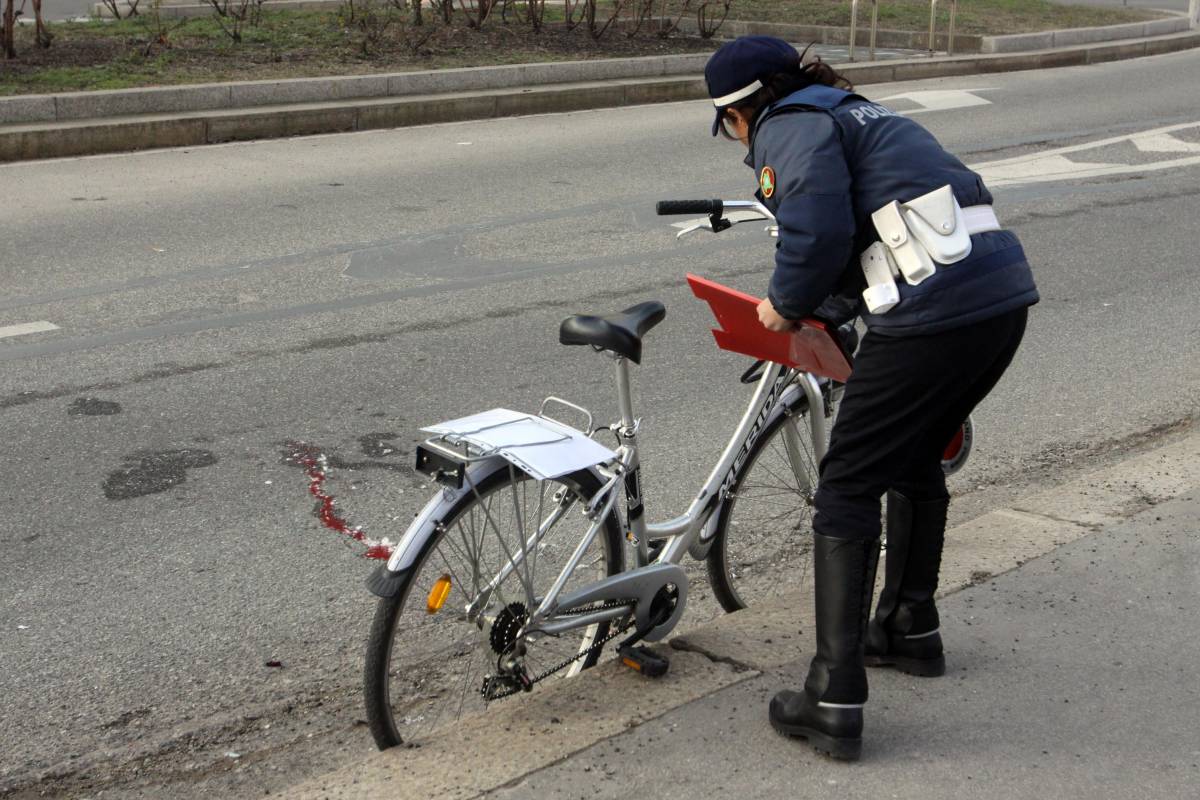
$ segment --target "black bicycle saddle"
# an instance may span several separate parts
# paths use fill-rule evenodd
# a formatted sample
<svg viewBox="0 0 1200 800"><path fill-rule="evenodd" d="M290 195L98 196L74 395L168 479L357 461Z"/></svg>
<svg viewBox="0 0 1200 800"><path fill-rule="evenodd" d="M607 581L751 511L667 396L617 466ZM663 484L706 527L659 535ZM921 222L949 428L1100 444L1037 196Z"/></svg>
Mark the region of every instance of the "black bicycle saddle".
<svg viewBox="0 0 1200 800"><path fill-rule="evenodd" d="M566 318L560 326L560 343L567 345L590 345L599 349L612 351L627 358L635 363L640 363L643 336L665 318L665 306L659 301L648 301L634 306L619 313L605 316L577 315Z"/></svg>

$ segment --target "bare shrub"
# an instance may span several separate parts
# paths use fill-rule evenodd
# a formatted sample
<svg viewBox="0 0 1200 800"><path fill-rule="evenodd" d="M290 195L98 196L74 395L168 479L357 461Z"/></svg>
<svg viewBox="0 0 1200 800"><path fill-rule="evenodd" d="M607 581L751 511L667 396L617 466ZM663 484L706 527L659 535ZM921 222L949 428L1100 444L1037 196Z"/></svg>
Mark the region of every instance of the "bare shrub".
<svg viewBox="0 0 1200 800"><path fill-rule="evenodd" d="M656 0L633 0L633 24L626 32L627 36L631 38L636 37L647 21L653 18L656 4Z"/></svg>
<svg viewBox="0 0 1200 800"><path fill-rule="evenodd" d="M611 13L606 15L598 12L599 0L583 0L585 5L584 12L584 20L587 25L588 32L592 39L598 41L618 19L631 0L613 0Z"/></svg>
<svg viewBox="0 0 1200 800"><path fill-rule="evenodd" d="M692 0L681 0L680 4L677 9L678 13L672 18L671 10L668 4L668 0L661 0L662 3L659 21L659 26L656 32L659 37L666 38L676 31L681 20L691 9L691 4Z"/></svg>
<svg viewBox="0 0 1200 800"><path fill-rule="evenodd" d="M173 46L171 35L189 22L187 18L176 19L174 24L169 24L160 11L164 0L152 0L146 14L138 14L148 33L146 45L143 51L143 56L148 57L154 52L156 48L169 49Z"/></svg>
<svg viewBox="0 0 1200 800"><path fill-rule="evenodd" d="M582 13L579 19L576 18L576 14L580 13L584 8L588 0L564 0L564 23L566 30L571 31L582 21Z"/></svg>
<svg viewBox="0 0 1200 800"><path fill-rule="evenodd" d="M257 25L261 18L263 0L205 0L214 10L214 17L222 31L235 42L242 42L242 29L246 24ZM107 4L111 0L104 0Z"/></svg>
<svg viewBox="0 0 1200 800"><path fill-rule="evenodd" d="M419 27L424 24L423 13L423 3L419 0L390 0L391 5L399 12L403 12L408 9L410 13L409 20L411 25Z"/></svg>
<svg viewBox="0 0 1200 800"><path fill-rule="evenodd" d="M468 27L476 29L480 28L495 6L496 0L459 0L459 6L466 19ZM442 0L443 4L450 2L450 0Z"/></svg>
<svg viewBox="0 0 1200 800"><path fill-rule="evenodd" d="M102 0L103 4L110 14L116 19L127 18L139 15L139 6L140 0Z"/></svg>
<svg viewBox="0 0 1200 800"><path fill-rule="evenodd" d="M35 41L38 47L45 49L50 47L54 35L48 30L43 19L42 12L42 0L31 0L35 21ZM20 13L24 12L24 3Z"/></svg>
<svg viewBox="0 0 1200 800"><path fill-rule="evenodd" d="M14 7L14 0L5 0L0 26L0 50L3 50L3 58L7 60L16 58L16 53L14 41L16 20L16 13Z"/></svg>
<svg viewBox="0 0 1200 800"><path fill-rule="evenodd" d="M0 15L0 48L4 60L16 59L15 32L19 17L24 16L26 0L22 0L20 8L15 8L15 0L4 0L3 11ZM47 28L42 17L42 0L32 0L35 22L35 41L37 46L41 48L49 48L53 39L53 35Z"/></svg>
<svg viewBox="0 0 1200 800"><path fill-rule="evenodd" d="M712 38L728 17L732 0L723 0L719 3L713 3L708 0L704 0L697 10L697 23L700 36L705 39ZM719 8L720 14L719 18L715 15ZM710 11L710 6L717 7Z"/></svg>
<svg viewBox="0 0 1200 800"><path fill-rule="evenodd" d="M400 20L403 10L402 4L380 0L347 0L340 11L344 24L357 30L359 34L358 45L360 52L363 56L368 56L375 52L384 40L389 29Z"/></svg>
<svg viewBox="0 0 1200 800"><path fill-rule="evenodd" d="M529 23L532 29L536 32L540 32L544 26L546 5L544 0L526 0L525 7L525 21ZM506 13L510 0L505 0L505 11ZM506 14L502 14L502 19L507 20Z"/></svg>
<svg viewBox="0 0 1200 800"><path fill-rule="evenodd" d="M441 16L443 23L449 24L453 17L453 4L454 0L428 0L429 6Z"/></svg>

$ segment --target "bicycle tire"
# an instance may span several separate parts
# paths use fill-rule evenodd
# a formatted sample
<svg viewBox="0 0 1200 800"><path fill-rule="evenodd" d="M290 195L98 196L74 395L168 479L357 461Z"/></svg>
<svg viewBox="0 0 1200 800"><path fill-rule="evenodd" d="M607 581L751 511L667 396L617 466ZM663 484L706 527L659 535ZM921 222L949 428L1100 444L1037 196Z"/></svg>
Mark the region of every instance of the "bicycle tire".
<svg viewBox="0 0 1200 800"><path fill-rule="evenodd" d="M727 498L719 511L714 540L706 559L709 581L715 597L726 612L734 612L778 594L804 589L804 579L810 570L812 539L812 500L817 485L818 465L812 450L807 418L808 406L806 396L799 395L779 414L770 421L751 449L743 468L731 485ZM788 464L770 471L769 479L780 482L769 487L785 496L776 505L784 510L762 519L746 513L750 499L765 500L767 495L754 496L751 488L765 480L758 475L768 470L766 458L773 454L785 459L782 429L789 422L796 423L807 461L801 467L808 485L789 485L783 472ZM763 524L779 521L785 524L769 526ZM794 514L788 512L794 500Z"/></svg>
<svg viewBox="0 0 1200 800"><path fill-rule="evenodd" d="M393 663L404 632L398 629L414 589L421 593L433 572L444 568L434 554L445 557L440 545L473 509L509 485L533 482L528 475L514 468L501 468L480 481L477 492L467 494L450 508L437 535L431 537L394 597L379 599L370 630L364 668L364 696L368 726L380 750L403 744L418 744L420 738L437 730L437 718L422 730L412 728L412 717L397 720L399 680L416 680L408 694L420 699L422 691L440 691L440 687L423 685L421 676L403 672ZM478 655L492 656L477 626L462 614L449 638L476 640L471 654L459 653L453 645L442 662L437 662L438 653L423 661L415 660L408 669L466 669L455 720L486 705L478 686L471 684L472 663ZM603 557L603 575L618 574L623 568L623 540L615 515L610 514L592 546ZM602 484L593 473L584 470L545 483L564 487L578 498L591 498ZM577 652L608 634L609 622L585 628ZM557 525L572 517L590 525L575 507L551 527L538 550L543 551ZM602 654L599 648L579 662L579 670L593 666ZM564 565L547 565L546 575L551 582ZM465 595L455 595L442 609L454 614L453 600L462 600ZM580 541L577 535L563 545L569 554ZM419 643L420 630L408 637ZM538 567L543 554L532 559ZM571 631L560 638L569 639L576 633ZM451 620L436 613L439 620ZM555 656L564 655L560 647ZM434 623L424 627L433 630ZM419 615L415 611L406 618Z"/></svg>

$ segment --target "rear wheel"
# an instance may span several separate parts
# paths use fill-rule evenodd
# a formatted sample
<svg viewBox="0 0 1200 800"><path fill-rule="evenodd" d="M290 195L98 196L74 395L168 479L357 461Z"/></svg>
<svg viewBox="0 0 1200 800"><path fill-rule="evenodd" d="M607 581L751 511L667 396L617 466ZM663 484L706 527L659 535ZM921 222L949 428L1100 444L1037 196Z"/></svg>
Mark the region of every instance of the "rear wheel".
<svg viewBox="0 0 1200 800"><path fill-rule="evenodd" d="M365 699L369 726L380 750L404 743L413 745L450 728L461 718L483 711L489 701L483 691L485 678L507 673L500 665L518 652L524 674L535 677L570 660L553 678L567 677L596 663L600 648L589 649L608 635L609 622L552 636L519 633L525 617L552 586L591 524L580 508L601 487L598 478L584 470L553 481L537 481L513 467L495 472L451 508L395 597L380 599L371 628L365 666ZM623 555L619 526L610 514L565 587L564 593L621 571ZM535 530L548 524L548 528L520 565L499 582L482 612L469 619L465 610L521 549Z"/></svg>
<svg viewBox="0 0 1200 800"><path fill-rule="evenodd" d="M715 596L726 611L732 612L781 595L810 590L813 500L817 486L818 462L812 443L806 398L800 396L766 427L752 449L719 514L714 542L707 558L709 577Z"/></svg>

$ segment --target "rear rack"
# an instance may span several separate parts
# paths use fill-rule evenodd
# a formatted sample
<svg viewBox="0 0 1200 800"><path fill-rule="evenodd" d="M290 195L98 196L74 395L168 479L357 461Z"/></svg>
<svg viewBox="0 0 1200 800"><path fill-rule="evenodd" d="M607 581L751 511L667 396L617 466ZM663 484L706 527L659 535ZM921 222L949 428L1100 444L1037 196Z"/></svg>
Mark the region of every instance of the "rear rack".
<svg viewBox="0 0 1200 800"><path fill-rule="evenodd" d="M538 480L545 480L615 460L617 453L590 438L588 434L542 414L535 415L500 408L427 427L424 431L435 434L417 447L416 469L445 485L461 488L469 465L492 458L502 458ZM556 398L548 398L542 406L554 401L580 411L586 415L591 427L592 415L584 409Z"/></svg>

